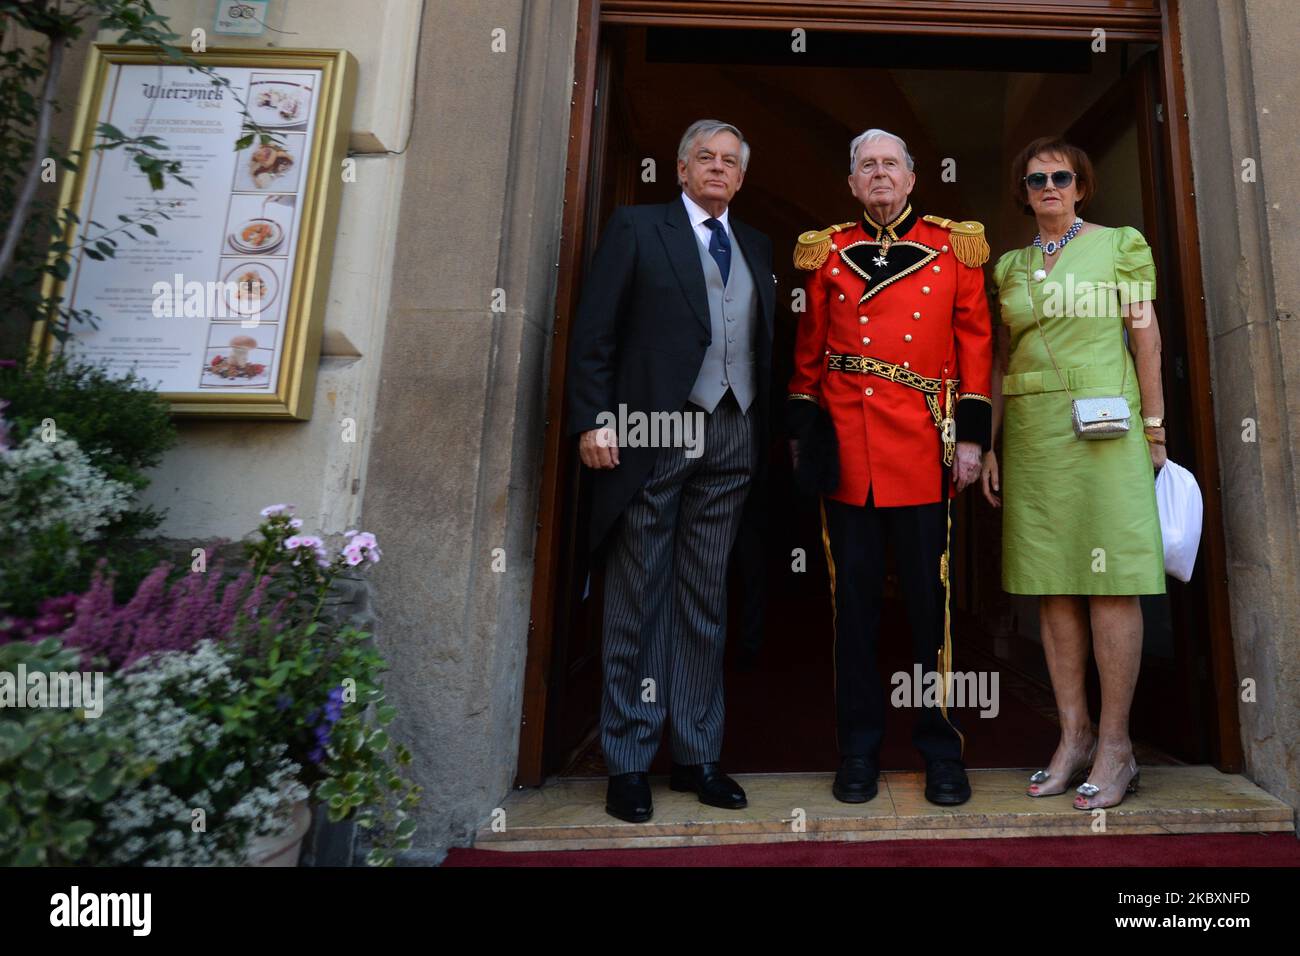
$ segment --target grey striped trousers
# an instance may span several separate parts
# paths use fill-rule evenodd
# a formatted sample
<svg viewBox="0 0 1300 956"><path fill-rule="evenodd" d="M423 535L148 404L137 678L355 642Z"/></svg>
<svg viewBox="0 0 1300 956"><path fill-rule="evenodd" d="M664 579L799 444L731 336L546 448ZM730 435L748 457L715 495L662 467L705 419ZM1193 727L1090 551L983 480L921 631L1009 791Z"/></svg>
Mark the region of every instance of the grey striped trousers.
<svg viewBox="0 0 1300 956"><path fill-rule="evenodd" d="M723 661L726 631L726 579L728 555L734 542L759 451L754 406L745 414L729 389L712 413L705 413L703 451L691 459L684 448L661 448L650 476L629 504L611 547L606 565L602 657L604 679L600 723L601 742L609 774L647 771L658 749L665 717L670 725L672 758L680 764L718 761L723 737ZM704 411L688 401L686 411Z"/></svg>

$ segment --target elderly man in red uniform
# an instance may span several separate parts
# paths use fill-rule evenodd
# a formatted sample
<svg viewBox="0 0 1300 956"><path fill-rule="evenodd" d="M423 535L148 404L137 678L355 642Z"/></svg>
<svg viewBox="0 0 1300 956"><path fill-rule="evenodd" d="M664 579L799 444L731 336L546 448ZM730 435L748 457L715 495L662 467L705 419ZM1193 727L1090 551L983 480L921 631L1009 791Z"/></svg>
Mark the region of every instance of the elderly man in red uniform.
<svg viewBox="0 0 1300 956"><path fill-rule="evenodd" d="M804 487L822 494L823 533L834 603L837 740L842 760L832 791L841 802L859 803L875 797L886 711L885 694L876 660L887 541L892 541L911 632L914 660L942 680L939 705L917 709L912 740L926 761L926 798L937 804L961 804L971 793L962 758L965 741L947 709L952 666L948 613L949 498L973 482L990 441L992 336L982 271L989 252L980 224L918 215L909 200L915 181L912 158L900 137L873 128L852 142L849 188L864 211L864 218L800 236L794 263L807 271L807 310L799 322L787 408L797 478Z"/></svg>

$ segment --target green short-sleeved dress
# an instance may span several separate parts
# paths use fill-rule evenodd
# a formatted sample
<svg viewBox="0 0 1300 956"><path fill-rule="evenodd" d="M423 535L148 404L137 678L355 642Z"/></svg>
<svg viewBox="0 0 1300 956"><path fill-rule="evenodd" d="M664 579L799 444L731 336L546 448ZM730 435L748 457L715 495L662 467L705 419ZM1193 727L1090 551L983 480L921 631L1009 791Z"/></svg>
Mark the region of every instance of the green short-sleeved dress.
<svg viewBox="0 0 1300 956"><path fill-rule="evenodd" d="M1042 251L1032 246L1003 254L994 269L1002 320L1010 329L1010 360L1002 385L1004 400L1001 488L1003 507L1003 588L1015 594L1123 595L1165 593L1163 546L1154 491L1154 473L1142 428L1140 392L1134 363L1124 341L1122 304L1155 299L1155 270L1149 247L1137 229L1101 228L1072 238L1045 280L1034 280L1031 274L1044 268ZM1072 429L1070 400L1056 373L1030 309L1029 291L1053 355L1075 398L1118 394L1122 376L1131 414L1129 433L1116 439L1079 440Z"/></svg>

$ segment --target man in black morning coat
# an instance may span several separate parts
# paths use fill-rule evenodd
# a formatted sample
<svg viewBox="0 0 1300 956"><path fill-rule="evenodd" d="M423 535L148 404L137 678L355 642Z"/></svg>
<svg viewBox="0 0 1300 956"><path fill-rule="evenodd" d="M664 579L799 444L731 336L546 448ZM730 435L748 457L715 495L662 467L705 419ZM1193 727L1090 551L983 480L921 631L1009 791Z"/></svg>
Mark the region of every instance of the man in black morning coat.
<svg viewBox="0 0 1300 956"><path fill-rule="evenodd" d="M689 126L679 145L677 171L683 195L665 204L618 207L597 247L571 334L567 379L568 435L578 435L582 463L594 470L590 544L607 554L602 651L603 679L600 737L610 776L606 810L631 823L649 819L653 810L647 774L667 721L672 751L671 789L696 792L707 805L744 808L745 793L718 765L722 741L727 559L766 439L775 288L769 238L729 215L728 205L743 181L750 149L735 126L703 119ZM669 412L676 429L635 429L636 417Z"/></svg>

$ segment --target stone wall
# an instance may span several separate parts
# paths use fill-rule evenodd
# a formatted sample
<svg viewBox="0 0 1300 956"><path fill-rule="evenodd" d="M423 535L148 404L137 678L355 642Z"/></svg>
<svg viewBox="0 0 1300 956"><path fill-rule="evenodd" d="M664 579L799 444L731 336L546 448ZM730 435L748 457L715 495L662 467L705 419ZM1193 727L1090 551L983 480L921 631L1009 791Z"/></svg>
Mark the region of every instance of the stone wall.
<svg viewBox="0 0 1300 956"><path fill-rule="evenodd" d="M1289 0L1250 0L1225 4L1196 0L1181 4L1181 24L1205 294L1210 339L1236 665L1239 678L1256 682L1257 702L1239 703L1247 775L1293 807L1300 807L1300 491L1297 487L1300 441L1300 325L1295 321L1300 300L1300 223L1297 219L1295 145L1300 139L1300 78L1295 69L1294 39L1300 32L1300 7Z"/></svg>
<svg viewBox="0 0 1300 956"><path fill-rule="evenodd" d="M545 404L576 25L576 0L482 0L471 8L451 3L427 4L422 27L415 113L396 238L397 252L366 490L366 525L378 534L385 553L377 575L380 646L394 666L387 684L400 713L393 732L413 749L415 777L426 789L413 863L437 862L450 844L464 844L509 791L517 758ZM501 548L505 571L493 571L494 549ZM504 311L493 311L494 289L502 291ZM504 51L493 52L493 31L499 29Z"/></svg>

